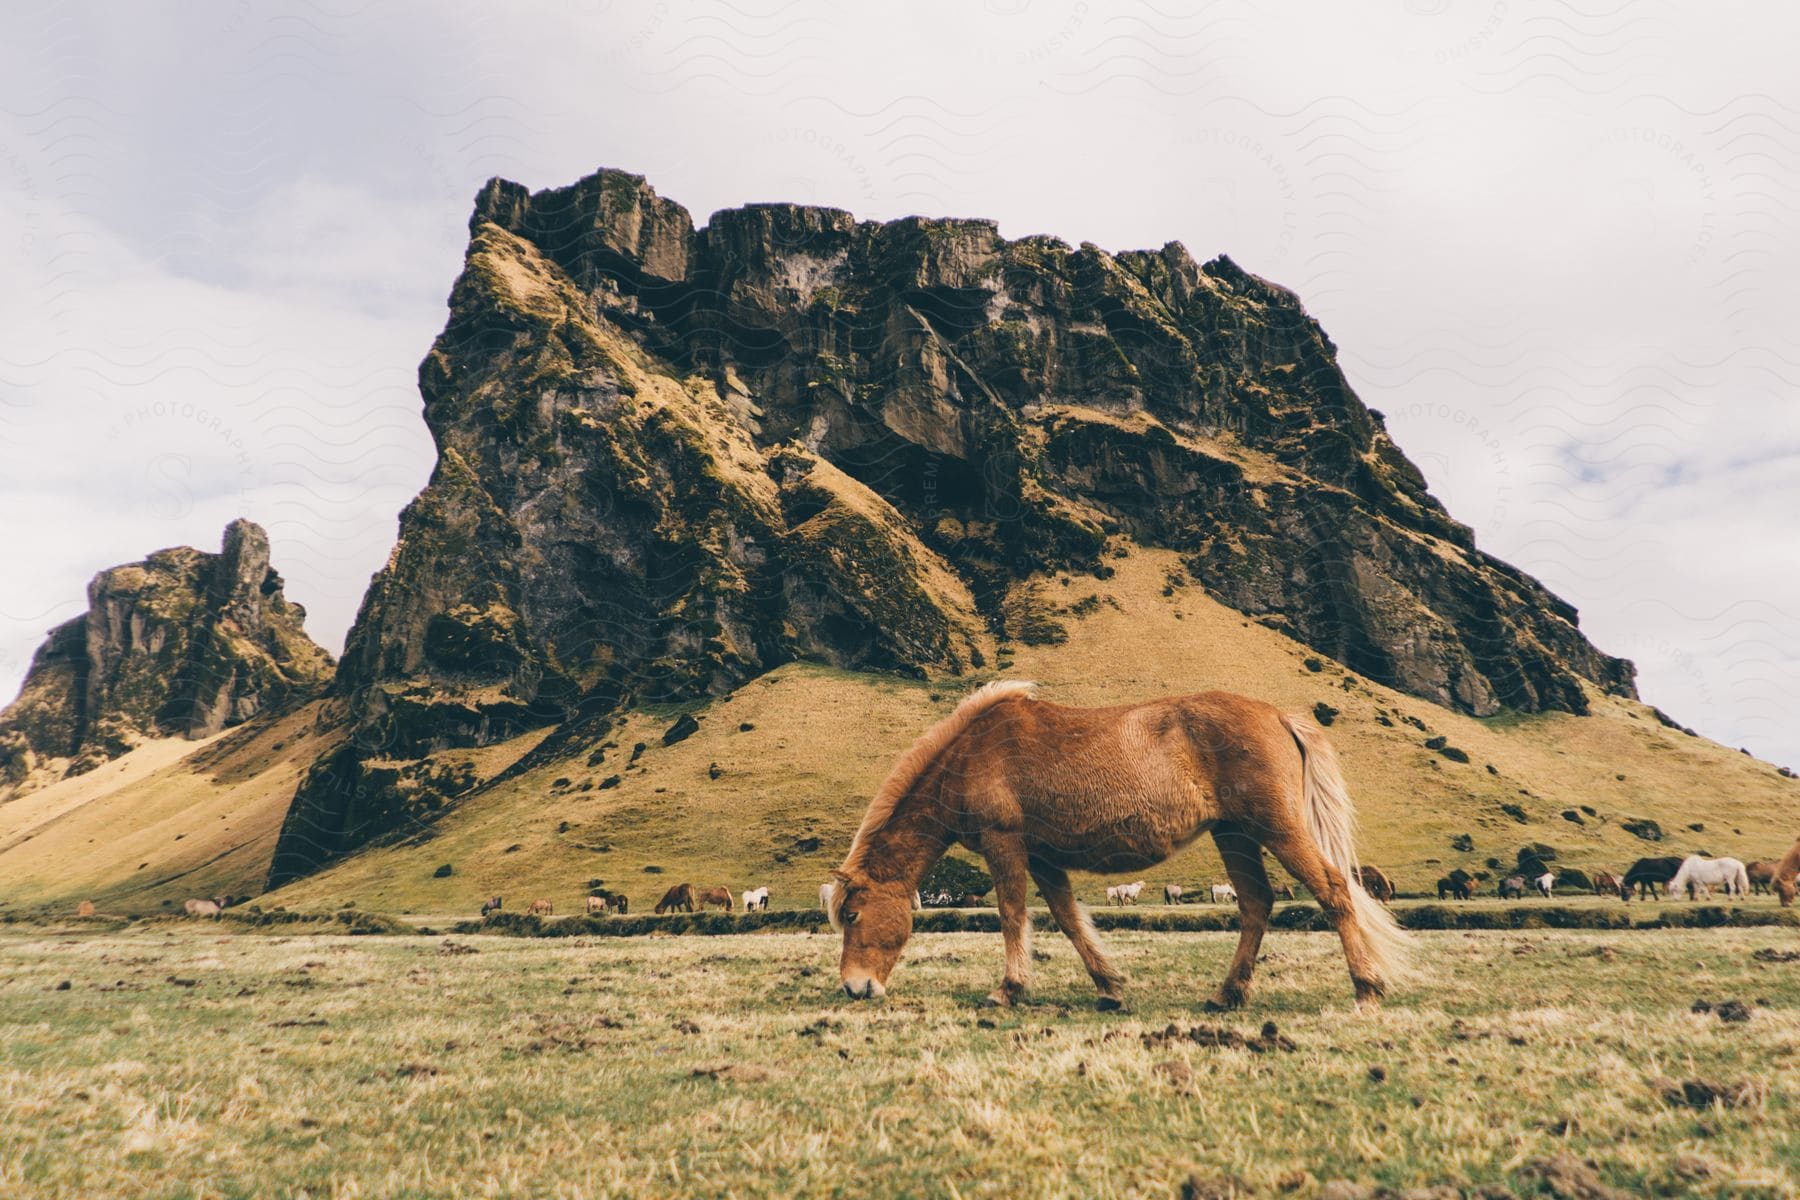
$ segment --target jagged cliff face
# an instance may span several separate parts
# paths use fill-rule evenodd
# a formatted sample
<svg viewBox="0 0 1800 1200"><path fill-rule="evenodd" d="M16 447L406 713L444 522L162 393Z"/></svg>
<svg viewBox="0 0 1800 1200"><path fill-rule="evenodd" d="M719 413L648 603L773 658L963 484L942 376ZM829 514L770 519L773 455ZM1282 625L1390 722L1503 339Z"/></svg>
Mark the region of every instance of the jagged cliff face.
<svg viewBox="0 0 1800 1200"><path fill-rule="evenodd" d="M103 570L88 586L89 611L53 630L35 655L18 700L0 714L0 789L9 789L36 775L83 773L128 750L142 739L171 736L206 737L328 681L333 660L303 632L304 608L284 599L281 577L271 568L269 540L260 526L239 519L226 528L221 553L210 554L186 547L159 551L142 562Z"/></svg>
<svg viewBox="0 0 1800 1200"><path fill-rule="evenodd" d="M1207 590L1375 680L1477 716L1510 709L1586 711L1584 684L1629 695L1633 669L1588 644L1570 607L1475 547L1341 376L1332 345L1294 296L1219 259L1200 266L1181 246L1115 255L1042 237L1008 242L983 221L859 222L841 211L765 204L715 214L704 229L637 177L606 170L569 188L536 193L496 179L479 194L449 323L420 369L421 389L441 460L429 486L402 516L400 542L366 597L336 683L359 733L356 744L319 767L294 804L275 881L428 811L442 799L392 774L393 761L611 710L627 699L672 700L719 692L799 656L846 667L954 674L987 663L1000 643L1056 638L1056 624L1019 602L1020 581L1050 569L1103 573L1115 538L1175 549Z"/></svg>

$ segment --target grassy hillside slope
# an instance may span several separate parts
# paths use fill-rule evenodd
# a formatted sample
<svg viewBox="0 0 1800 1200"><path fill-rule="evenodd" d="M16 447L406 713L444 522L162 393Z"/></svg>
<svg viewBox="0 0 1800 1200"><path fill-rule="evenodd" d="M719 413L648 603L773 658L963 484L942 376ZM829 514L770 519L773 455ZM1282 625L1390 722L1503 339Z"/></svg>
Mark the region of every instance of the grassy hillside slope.
<svg viewBox="0 0 1800 1200"><path fill-rule="evenodd" d="M1361 814L1364 857L1392 871L1403 889L1422 890L1454 865L1482 871L1489 856L1511 865L1519 846L1547 842L1572 866L1620 868L1642 854L1699 851L1752 858L1777 856L1800 829L1800 785L1759 760L1663 726L1645 705L1594 694L1594 714L1472 719L1358 679L1279 633L1217 603L1195 586L1172 584L1180 565L1173 554L1142 551L1114 561L1114 577L1055 580L1018 599L1066 628L1065 643L1013 647L1001 657L1002 675L1038 680L1043 697L1069 704L1098 704L1215 688L1247 692L1300 711L1324 702L1340 711L1329 728L1343 758ZM602 762L588 766L589 748L467 800L422 844L366 851L278 894L291 905L351 900L387 910L460 911L498 890L517 907L541 896L572 912L588 879L598 878L646 907L673 881L773 887L776 907L805 906L844 851L868 799L899 751L975 684L975 678L925 683L792 664L697 712L699 731L668 747L660 740L678 712L633 713L614 731ZM1197 882L1223 876L1207 838L1150 878ZM1642 817L1659 822L1666 840L1650 844L1620 827ZM1424 745L1440 735L1470 756L1461 764ZM1103 895L1104 880L1085 879L1081 888L1091 901ZM1452 841L1466 833L1474 848L1459 853ZM1523 823L1501 808L1518 805ZM447 862L455 874L432 877Z"/></svg>
<svg viewBox="0 0 1800 1200"><path fill-rule="evenodd" d="M1423 891L1452 866L1484 871L1489 857L1511 866L1518 847L1538 841L1557 848L1560 864L1619 870L1639 855L1694 852L1775 857L1800 833L1800 783L1741 753L1662 725L1647 706L1594 693L1594 713L1469 718L1367 682L1184 582L1174 554L1138 550L1112 561L1114 576L1049 579L1013 599L1055 643L1003 647L997 674L1038 680L1047 700L1093 705L1213 688L1248 692L1294 710L1337 709L1331 728L1360 810L1363 857L1388 869L1403 890ZM604 739L473 794L435 825L348 858L269 897L294 907L357 905L389 911L467 912L494 891L518 908L541 896L570 913L595 878L646 908L674 881L772 887L776 907L806 906L843 852L868 799L898 753L982 678L917 681L791 663L697 710L698 731L664 746L683 709L631 712ZM55 787L0 808L0 893L14 905L94 897L143 910L178 892L253 891L298 773L319 747L311 706L278 721L261 722L184 759L73 803ZM1147 878L1194 884L1223 877L1208 838ZM540 733L502 745L447 755L489 777L540 741ZM23 803L67 809L22 842ZM1664 841L1647 843L1621 826L1647 817L1662 826ZM1425 744L1439 737L1469 757L1462 763ZM1093 902L1105 881L1083 878L1080 889Z"/></svg>
<svg viewBox="0 0 1800 1200"><path fill-rule="evenodd" d="M57 782L0 805L0 899L9 907L90 898L106 908L145 912L193 896L254 894L262 889L277 832L302 771L328 741L314 730L317 702L283 714L260 718L235 731L201 741L172 738L152 741L89 773Z"/></svg>

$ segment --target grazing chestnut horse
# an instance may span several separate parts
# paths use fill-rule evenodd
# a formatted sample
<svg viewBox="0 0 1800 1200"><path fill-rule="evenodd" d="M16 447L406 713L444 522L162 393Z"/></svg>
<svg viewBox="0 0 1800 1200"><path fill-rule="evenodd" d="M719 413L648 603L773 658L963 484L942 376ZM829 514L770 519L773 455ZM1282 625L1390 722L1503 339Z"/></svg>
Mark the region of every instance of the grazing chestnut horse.
<svg viewBox="0 0 1800 1200"><path fill-rule="evenodd" d="M717 905L728 911L733 911L733 895L727 887L697 888L693 893L694 902L700 911L704 912L709 905Z"/></svg>
<svg viewBox="0 0 1800 1200"><path fill-rule="evenodd" d="M1593 889L1596 896L1609 895L1619 895L1621 891L1621 880L1607 871L1598 871L1592 879Z"/></svg>
<svg viewBox="0 0 1800 1200"><path fill-rule="evenodd" d="M1385 903L1395 898L1395 888L1391 881L1377 867L1365 865L1360 868L1359 876L1364 890L1375 899Z"/></svg>
<svg viewBox="0 0 1800 1200"><path fill-rule="evenodd" d="M1745 864L1746 874L1752 894L1769 894L1775 877L1776 863L1764 860L1757 860Z"/></svg>
<svg viewBox="0 0 1800 1200"><path fill-rule="evenodd" d="M553 905L549 900L540 898L531 903L528 910L531 915L542 916L548 916L553 915Z"/></svg>
<svg viewBox="0 0 1800 1200"><path fill-rule="evenodd" d="M844 936L839 973L845 993L858 999L880 996L913 928L907 899L920 878L956 841L983 855L993 876L1005 947L1003 982L987 1002L1010 1006L1027 990L1031 960L1026 899L1033 881L1098 988L1102 1010L1121 1007L1124 977L1099 947L1091 922L1071 891L1069 869L1131 874L1153 867L1210 830L1236 889L1242 918L1238 950L1213 1003L1229 1007L1244 1003L1272 906L1272 892L1260 854L1265 847L1315 894L1340 935L1359 1003L1375 1004L1393 976L1406 935L1358 883L1352 834L1353 810L1329 743L1314 723L1253 699L1216 691L1094 710L1034 700L1031 685L1007 680L979 688L903 754L877 793L835 878L828 916Z"/></svg>
<svg viewBox="0 0 1800 1200"><path fill-rule="evenodd" d="M654 908L655 914L660 915L666 912L683 911L691 913L695 911L695 898L693 886L687 882L671 886Z"/></svg>
<svg viewBox="0 0 1800 1200"><path fill-rule="evenodd" d="M1782 907L1790 907L1795 903L1797 887L1797 876L1800 876L1800 838L1789 851L1776 865L1773 877L1773 884Z"/></svg>

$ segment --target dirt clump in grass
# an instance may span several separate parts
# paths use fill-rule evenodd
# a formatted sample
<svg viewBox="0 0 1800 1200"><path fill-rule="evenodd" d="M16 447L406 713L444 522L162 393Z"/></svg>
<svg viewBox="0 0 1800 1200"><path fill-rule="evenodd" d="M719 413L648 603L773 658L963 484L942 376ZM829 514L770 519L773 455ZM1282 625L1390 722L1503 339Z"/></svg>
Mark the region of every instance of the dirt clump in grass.
<svg viewBox="0 0 1800 1200"><path fill-rule="evenodd" d="M1567 1152L1560 1152L1548 1158L1533 1160L1524 1166L1523 1175L1538 1182L1541 1190L1561 1200L1633 1200L1633 1193L1612 1187L1602 1180L1595 1165Z"/></svg>
<svg viewBox="0 0 1800 1200"><path fill-rule="evenodd" d="M1766 1083L1755 1078L1728 1084L1700 1079L1677 1081L1659 1078L1653 1083L1661 1099L1670 1106L1705 1110L1713 1108L1740 1108L1760 1106L1767 1099L1768 1091Z"/></svg>
<svg viewBox="0 0 1800 1200"><path fill-rule="evenodd" d="M1733 999L1715 1005L1706 999L1697 999L1689 1010L1696 1015L1711 1013L1717 1016L1720 1021L1726 1023L1739 1023L1748 1022L1752 1016L1751 1009L1741 1001Z"/></svg>
<svg viewBox="0 0 1800 1200"><path fill-rule="evenodd" d="M1773 963L1784 963L1800 961L1800 951L1778 951L1773 948L1763 948L1752 952L1751 957L1754 961Z"/></svg>
<svg viewBox="0 0 1800 1200"><path fill-rule="evenodd" d="M1189 1027L1185 1032L1172 1023L1162 1030L1143 1033L1139 1039L1146 1048L1155 1048L1185 1041L1202 1046L1216 1048L1242 1048L1257 1053L1268 1053L1274 1051L1293 1052L1299 1048L1293 1040L1280 1033L1274 1022L1266 1022L1257 1036L1248 1038L1232 1029L1203 1025Z"/></svg>
<svg viewBox="0 0 1800 1200"><path fill-rule="evenodd" d="M753 1064L726 1063L696 1067L690 1072L690 1077L707 1078L723 1081L751 1083L766 1082L774 1077L774 1072L768 1068Z"/></svg>
<svg viewBox="0 0 1800 1200"><path fill-rule="evenodd" d="M1183 1182L1179 1193L1181 1200L1237 1200L1257 1194L1251 1186L1241 1179L1230 1175L1212 1176L1202 1176L1197 1173L1191 1175Z"/></svg>

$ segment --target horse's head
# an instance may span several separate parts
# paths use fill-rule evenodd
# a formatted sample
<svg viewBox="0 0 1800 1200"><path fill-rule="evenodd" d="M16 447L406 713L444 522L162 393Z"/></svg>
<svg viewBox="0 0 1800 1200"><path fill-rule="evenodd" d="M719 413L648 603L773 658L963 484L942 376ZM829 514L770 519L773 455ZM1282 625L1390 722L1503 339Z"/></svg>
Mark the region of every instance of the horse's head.
<svg viewBox="0 0 1800 1200"><path fill-rule="evenodd" d="M844 938L840 961L840 978L845 992L854 1000L878 998L885 994L886 982L912 931L912 887L901 881L874 881L860 871L853 875L840 871L833 872L834 887L826 910L833 926Z"/></svg>

